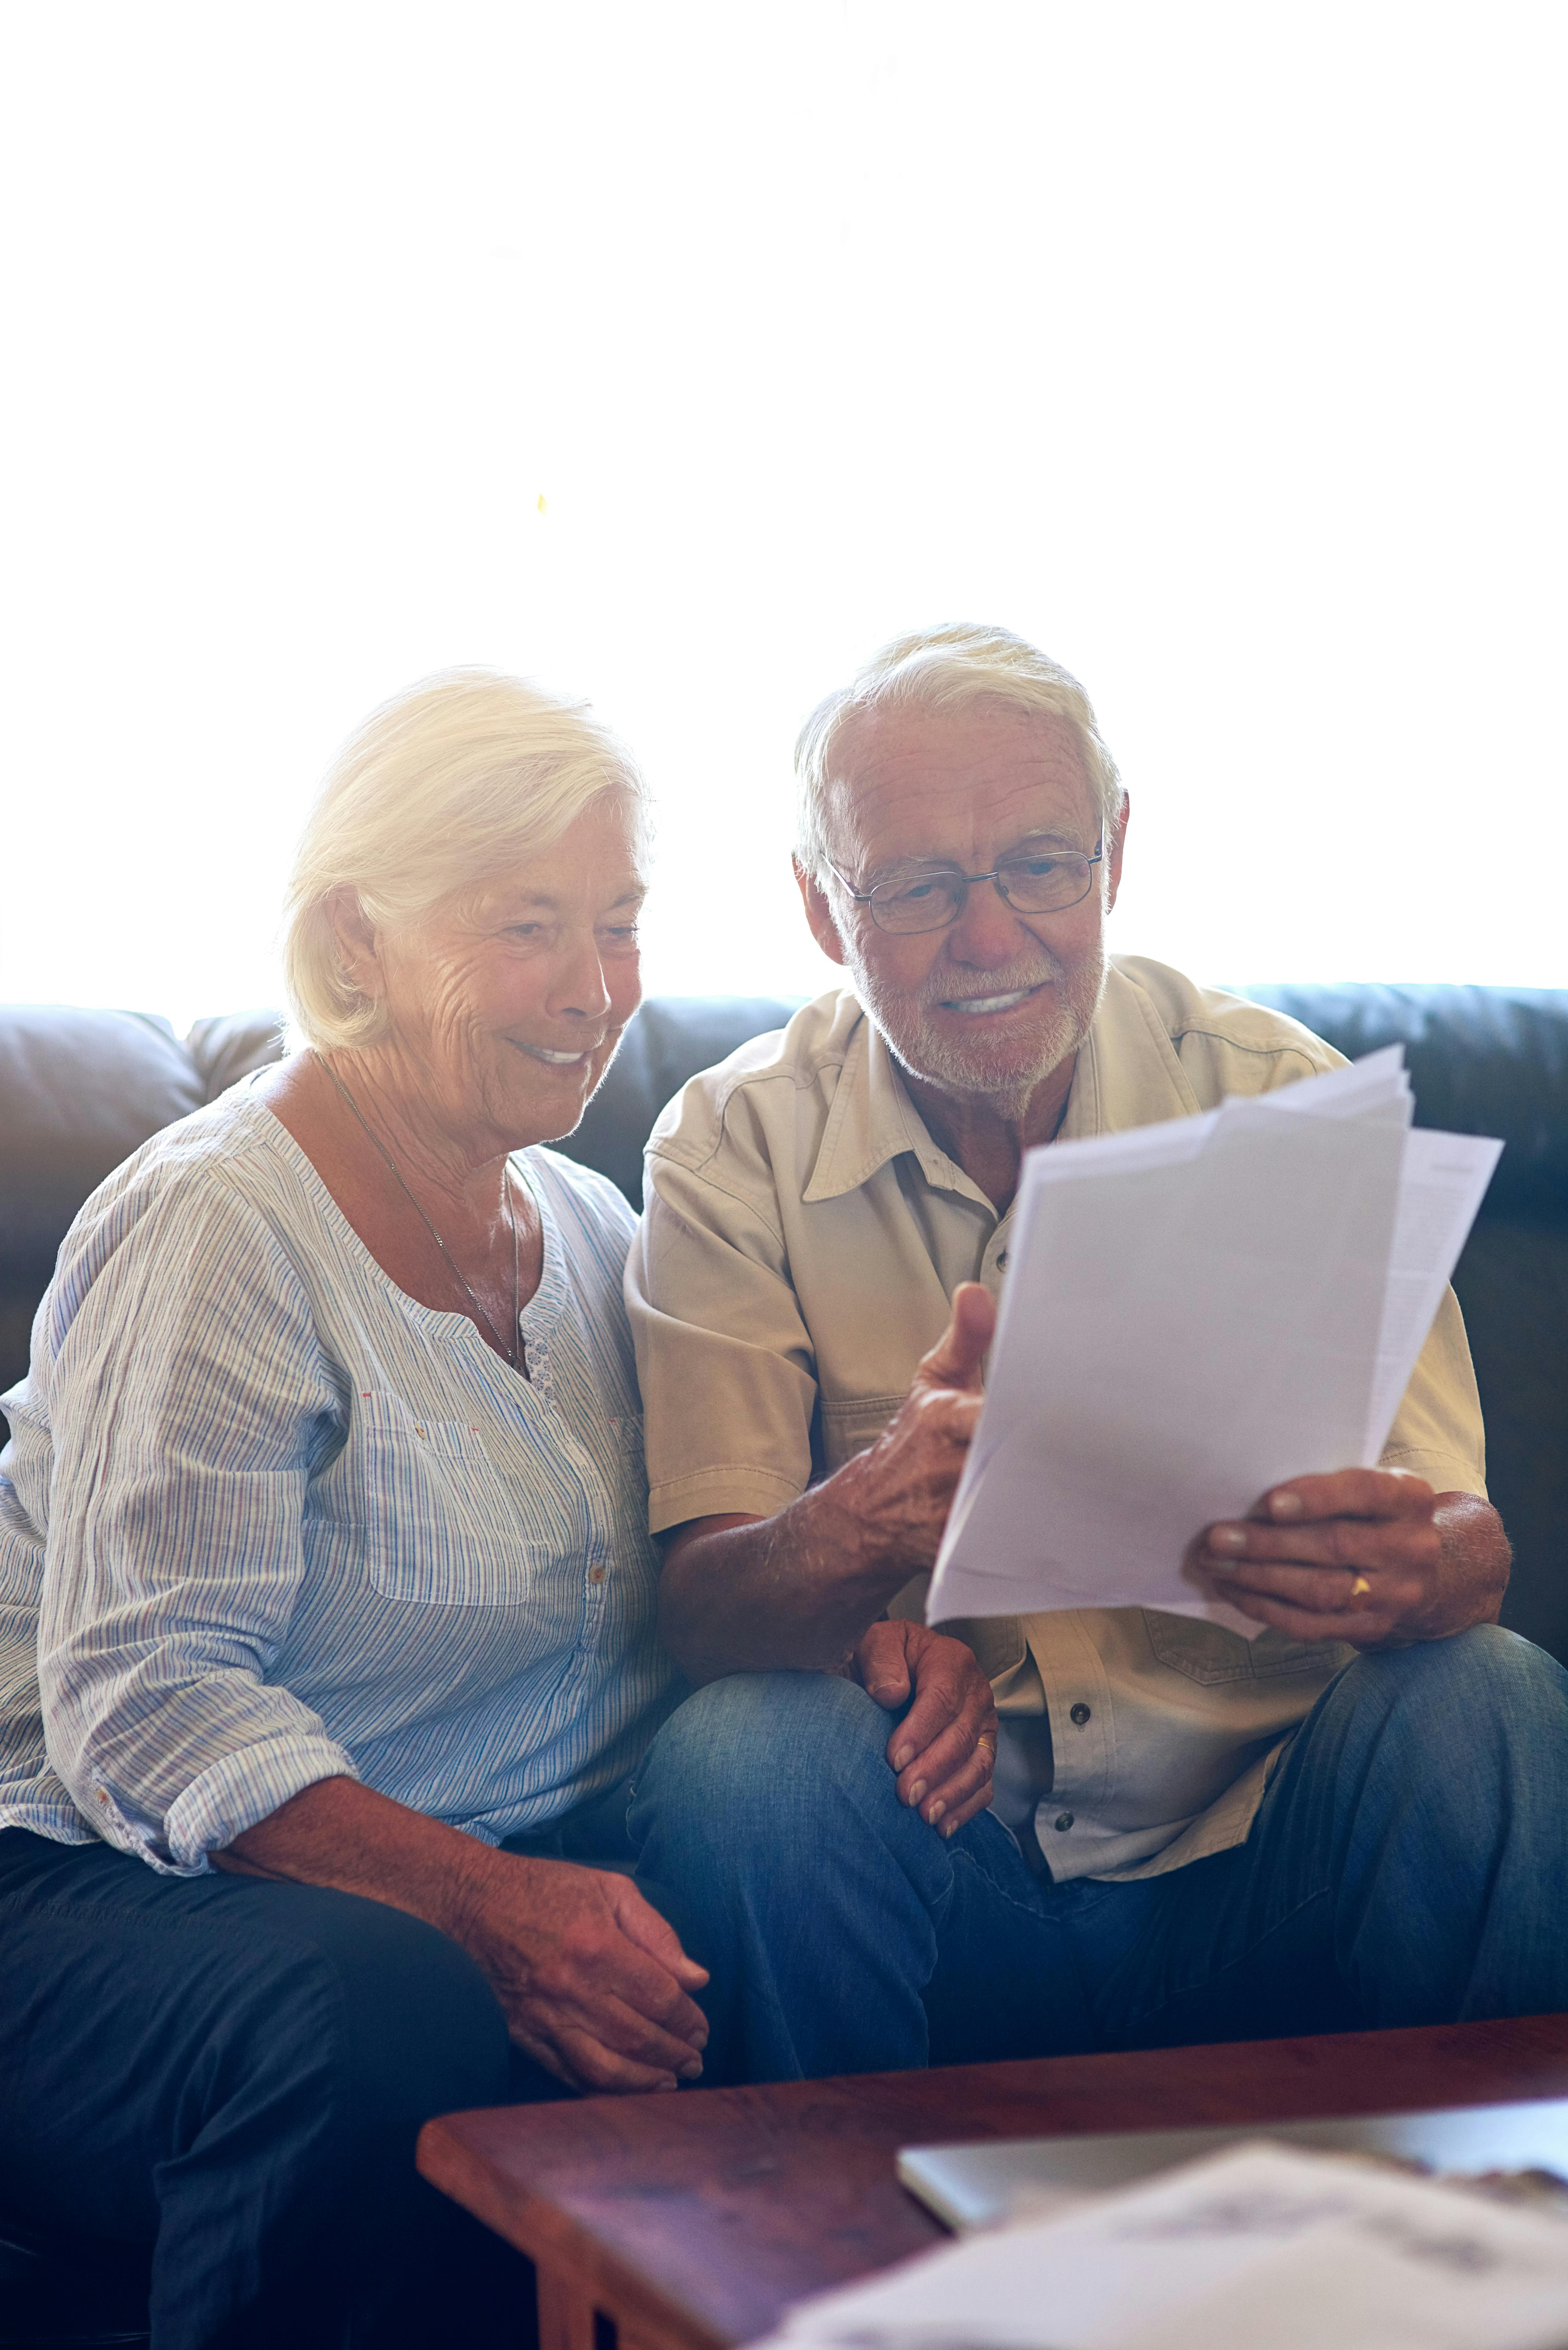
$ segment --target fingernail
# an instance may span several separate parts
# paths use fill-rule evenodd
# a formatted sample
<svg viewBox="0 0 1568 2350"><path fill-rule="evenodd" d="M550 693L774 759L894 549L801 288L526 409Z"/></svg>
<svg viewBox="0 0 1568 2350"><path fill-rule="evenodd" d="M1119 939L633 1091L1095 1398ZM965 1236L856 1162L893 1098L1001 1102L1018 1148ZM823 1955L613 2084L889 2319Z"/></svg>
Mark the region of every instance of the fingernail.
<svg viewBox="0 0 1568 2350"><path fill-rule="evenodd" d="M913 1759L913 1750L907 1745L898 1749L893 1757L893 1766L896 1772L901 1773Z"/></svg>
<svg viewBox="0 0 1568 2350"><path fill-rule="evenodd" d="M915 1782L909 1794L908 1802L910 1807L918 1807L928 1791L928 1783L921 1779Z"/></svg>
<svg viewBox="0 0 1568 2350"><path fill-rule="evenodd" d="M1299 1519L1304 1513L1304 1505L1301 1496L1296 1492L1286 1491L1271 1494L1269 1503L1271 1514L1277 1519Z"/></svg>
<svg viewBox="0 0 1568 2350"><path fill-rule="evenodd" d="M703 2067L701 2059L695 2059L680 2068L680 2077L687 2080L695 2080L702 2074Z"/></svg>
<svg viewBox="0 0 1568 2350"><path fill-rule="evenodd" d="M950 1822L939 1831L944 1838L950 1837L956 1831L957 1822Z"/></svg>
<svg viewBox="0 0 1568 2350"><path fill-rule="evenodd" d="M1211 1552L1231 1555L1239 1553L1245 1549L1248 1538L1244 1529L1234 1526L1218 1526L1211 1529L1208 1538L1208 1546Z"/></svg>
<svg viewBox="0 0 1568 2350"><path fill-rule="evenodd" d="M935 1826L945 1812L946 1804L940 1800L933 1803L926 1815L929 1825Z"/></svg>

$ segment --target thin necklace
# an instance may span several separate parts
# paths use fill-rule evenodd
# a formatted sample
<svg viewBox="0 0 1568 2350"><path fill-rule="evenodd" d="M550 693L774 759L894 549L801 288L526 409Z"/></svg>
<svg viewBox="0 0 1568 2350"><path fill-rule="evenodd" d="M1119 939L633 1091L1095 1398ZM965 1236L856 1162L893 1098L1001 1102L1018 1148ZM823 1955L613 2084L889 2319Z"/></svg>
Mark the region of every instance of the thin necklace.
<svg viewBox="0 0 1568 2350"><path fill-rule="evenodd" d="M451 1270L509 1365L527 1378L526 1354L520 1330L520 1288L518 1229L511 1195L509 1161L504 1165L503 1199L513 1238L513 1346L508 1346L459 1267L443 1240L403 1177L390 1153L366 1119L349 1088L315 1047L311 1050L425 1226Z"/></svg>

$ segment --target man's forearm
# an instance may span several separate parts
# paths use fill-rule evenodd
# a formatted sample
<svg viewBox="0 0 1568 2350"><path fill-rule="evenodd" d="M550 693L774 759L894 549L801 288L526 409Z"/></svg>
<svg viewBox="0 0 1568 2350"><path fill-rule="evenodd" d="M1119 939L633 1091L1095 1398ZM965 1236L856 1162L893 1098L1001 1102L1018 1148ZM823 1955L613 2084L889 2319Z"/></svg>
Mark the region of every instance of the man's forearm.
<svg viewBox="0 0 1568 2350"><path fill-rule="evenodd" d="M774 1516L677 1534L667 1554L661 1578L659 1629L663 1643L688 1679L698 1685L732 1672L777 1669L833 1670L843 1665L861 1636L902 1586L929 1560L910 1557L874 1534L858 1506L862 1455Z"/></svg>

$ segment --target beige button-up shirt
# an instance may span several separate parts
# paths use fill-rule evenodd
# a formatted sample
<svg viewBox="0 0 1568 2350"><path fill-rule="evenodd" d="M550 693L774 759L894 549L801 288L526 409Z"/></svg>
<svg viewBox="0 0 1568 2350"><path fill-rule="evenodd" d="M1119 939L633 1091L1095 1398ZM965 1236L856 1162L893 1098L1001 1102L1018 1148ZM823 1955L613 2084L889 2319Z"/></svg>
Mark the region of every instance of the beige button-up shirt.
<svg viewBox="0 0 1568 2350"><path fill-rule="evenodd" d="M662 1115L648 1145L646 1212L627 1268L628 1293L644 1402L652 1531L714 1513L773 1514L876 1438L905 1395L920 1357L942 1334L955 1286L977 1279L997 1295L1005 1277L1011 1223L931 1139L881 1036L850 990L837 989L691 1082ZM1300 1645L1271 1628L1251 1643L1219 1626L1147 1609L1078 1609L963 1626L994 1680L1004 1728L996 1806L1013 1826L1029 1817L1054 1877L1152 1875L1243 1841L1282 1742L1352 1652L1337 1644ZM1116 958L1076 1068L1061 1136L1091 1137L1189 1115L1341 1065L1341 1056L1293 1020L1138 958ZM1484 1441L1479 1401L1459 1307L1449 1293L1438 1315L1382 1457L1446 1490L1484 1494ZM919 1613L921 1590L911 1586L894 1612Z"/></svg>

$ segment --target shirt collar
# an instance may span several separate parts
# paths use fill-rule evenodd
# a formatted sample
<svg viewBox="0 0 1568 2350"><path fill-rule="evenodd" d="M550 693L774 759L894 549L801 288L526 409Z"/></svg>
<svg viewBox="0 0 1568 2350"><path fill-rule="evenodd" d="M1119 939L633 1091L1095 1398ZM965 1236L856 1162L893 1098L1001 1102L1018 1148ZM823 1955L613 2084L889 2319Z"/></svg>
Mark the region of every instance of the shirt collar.
<svg viewBox="0 0 1568 2350"><path fill-rule="evenodd" d="M820 1146L803 1198L806 1205L845 1196L860 1188L892 1159L908 1151L915 1155L926 1181L934 1188L954 1191L983 1201L983 1194L932 1139L910 1096L887 1041L863 1009L850 1038Z"/></svg>
<svg viewBox="0 0 1568 2350"><path fill-rule="evenodd" d="M861 1187L895 1157L912 1151L928 1183L991 1204L963 1171L934 1143L909 1094L884 1037L863 1009L850 1038L824 1133L803 1198L806 1205L844 1196ZM1082 1139L1194 1114L1201 1107L1149 995L1112 962L1099 1009L1079 1055L1060 1139Z"/></svg>

